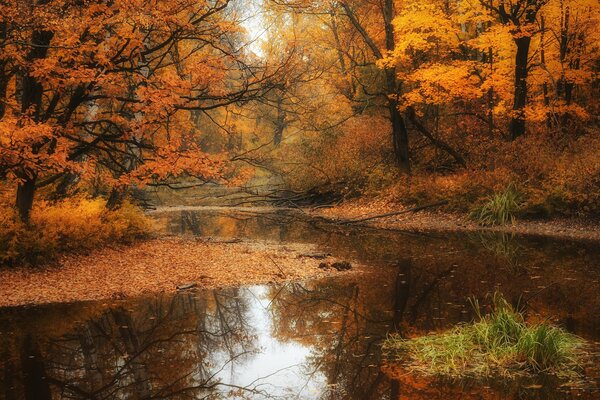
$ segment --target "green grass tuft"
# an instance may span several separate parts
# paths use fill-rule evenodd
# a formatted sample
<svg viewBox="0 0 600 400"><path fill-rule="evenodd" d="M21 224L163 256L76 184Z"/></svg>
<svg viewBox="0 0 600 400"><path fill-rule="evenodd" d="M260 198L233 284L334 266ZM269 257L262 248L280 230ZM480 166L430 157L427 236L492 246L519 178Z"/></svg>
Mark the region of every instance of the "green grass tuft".
<svg viewBox="0 0 600 400"><path fill-rule="evenodd" d="M480 224L486 226L513 224L522 204L521 197L514 184L510 184L503 192L495 194L491 197L481 206L474 210L471 214L471 218L475 220Z"/></svg>
<svg viewBox="0 0 600 400"><path fill-rule="evenodd" d="M529 375L542 372L562 378L573 379L579 377L584 354L584 341L576 336L546 322L534 324L526 324L523 314L514 309L501 295L495 294L492 313L482 316L477 300L472 302L478 318L476 322L460 325L447 332L409 339L404 339L396 335L389 336L384 345L384 352L390 357L402 362L403 366L412 371L426 375L438 375L458 378L470 376L481 377L498 375L507 376Z"/></svg>

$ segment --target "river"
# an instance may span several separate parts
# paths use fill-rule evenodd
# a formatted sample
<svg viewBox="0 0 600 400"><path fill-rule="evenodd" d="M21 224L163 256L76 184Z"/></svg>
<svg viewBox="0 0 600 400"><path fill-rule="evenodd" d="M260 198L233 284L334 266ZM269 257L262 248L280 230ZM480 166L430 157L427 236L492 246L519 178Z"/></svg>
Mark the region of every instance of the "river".
<svg viewBox="0 0 600 400"><path fill-rule="evenodd" d="M312 243L334 256L369 266L366 274L350 274L313 281L211 290L195 290L130 299L0 309L0 398L11 399L272 399L600 399L598 360L600 333L600 250L596 243L484 233L460 234L412 233L330 224L308 218L297 212L247 209L234 211L217 208L159 211L153 214L166 234L259 240L283 243ZM381 341L394 331L409 336L450 328L475 317L469 299L476 298L485 306L495 291L502 292L510 302L521 305L530 318L549 319L589 341L593 359L586 368L587 380L570 386L546 376L519 380L495 379L453 381L421 378L403 374L386 365L380 349Z"/></svg>

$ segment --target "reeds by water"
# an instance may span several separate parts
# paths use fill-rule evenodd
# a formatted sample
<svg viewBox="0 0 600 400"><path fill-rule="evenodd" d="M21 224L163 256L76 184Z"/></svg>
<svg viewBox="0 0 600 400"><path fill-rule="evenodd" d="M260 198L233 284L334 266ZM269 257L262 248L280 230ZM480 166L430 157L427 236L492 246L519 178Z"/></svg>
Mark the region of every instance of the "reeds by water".
<svg viewBox="0 0 600 400"><path fill-rule="evenodd" d="M467 377L483 377L496 375L507 376L530 375L542 372L562 378L575 378L580 375L582 368L582 360L585 354L583 340L547 322L528 324L524 319L523 314L516 310L501 295L495 294L492 311L486 315L482 315L478 302L472 301L478 320L469 324L462 324L447 332L407 339L392 334L384 343L384 350L388 357L400 362L408 370L426 375L438 375L456 378Z"/></svg>

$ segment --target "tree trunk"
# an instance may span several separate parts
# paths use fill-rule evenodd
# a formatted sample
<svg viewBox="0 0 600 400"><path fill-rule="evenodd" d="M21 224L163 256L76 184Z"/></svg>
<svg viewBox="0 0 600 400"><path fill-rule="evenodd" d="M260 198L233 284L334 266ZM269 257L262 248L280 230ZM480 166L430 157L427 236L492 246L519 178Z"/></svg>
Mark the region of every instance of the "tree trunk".
<svg viewBox="0 0 600 400"><path fill-rule="evenodd" d="M411 169L409 155L409 141L407 129L403 118L398 108L398 103L394 100L389 100L388 106L389 108L392 125L392 135L395 159L400 170L406 173L410 173Z"/></svg>
<svg viewBox="0 0 600 400"><path fill-rule="evenodd" d="M388 105L392 129L392 136L395 159L400 170L405 173L410 173L409 146L408 132L402 115L398 109L398 102L397 97L400 93L400 89L397 81L395 68L385 68L385 93L388 100ZM358 20L356 16L349 5L347 1L343 1L338 4L343 8L352 24L361 36L366 44L371 50L376 59L383 59L384 55L375 42ZM386 0L381 3L384 23L386 51L393 51L395 47L395 43L393 23L394 13L394 4L393 0Z"/></svg>
<svg viewBox="0 0 600 400"><path fill-rule="evenodd" d="M35 175L32 177L27 177L18 185L16 199L16 205L21 221L25 222L25 223L29 222L30 212L32 208L35 190L35 186L37 179Z"/></svg>
<svg viewBox="0 0 600 400"><path fill-rule="evenodd" d="M407 108L406 114L405 114L414 127L435 146L448 154L460 165L466 169L466 162L464 158L455 150L448 144L442 140L434 136L417 118L416 113L412 106Z"/></svg>
<svg viewBox="0 0 600 400"><path fill-rule="evenodd" d="M106 208L109 210L115 210L119 208L122 204L126 194L124 190L119 189L115 187L113 187L110 193L107 201Z"/></svg>
<svg viewBox="0 0 600 400"><path fill-rule="evenodd" d="M23 71L21 106L21 113L30 115L35 121L39 121L42 106L43 88L41 84L36 77L31 75L29 70ZM20 172L20 178L24 180L17 186L16 204L20 217L23 222L28 222L30 213L32 207L37 177L37 173L24 170ZM50 42L53 37L53 32L44 30L35 30L32 35L32 48L27 57L27 61L31 63L37 60L45 58L47 54ZM36 143L32 148L32 151L35 155L43 145L43 143ZM48 0L40 0L37 5L46 4Z"/></svg>
<svg viewBox="0 0 600 400"><path fill-rule="evenodd" d="M521 37L514 40L517 46L517 50L515 68L515 86L513 106L513 110L514 114L510 123L510 134L511 140L514 140L525 133L525 107L527 103L527 87L528 65L528 58L531 39L530 37Z"/></svg>
<svg viewBox="0 0 600 400"><path fill-rule="evenodd" d="M404 119L398 108L398 102L397 97L400 91L396 76L396 72L395 68L388 68L385 70L388 99L388 104L392 126L392 137L396 162L400 170L408 175L411 170L409 155L410 156L408 132ZM386 51L392 51L395 49L395 42L393 22L394 16L394 4L393 0L385 0L382 4L382 12L384 21L386 45Z"/></svg>
<svg viewBox="0 0 600 400"><path fill-rule="evenodd" d="M62 199L66 197L69 191L80 179L79 175L71 172L66 172L62 177L57 185L52 197L53 200L57 200Z"/></svg>
<svg viewBox="0 0 600 400"><path fill-rule="evenodd" d="M7 94L8 84L9 78L4 70L5 66L0 64L0 98L5 99ZM3 118L6 110L6 106L5 102L0 102L0 118Z"/></svg>
<svg viewBox="0 0 600 400"><path fill-rule="evenodd" d="M281 93L281 96L277 98L277 115L274 124L275 128L273 141L275 146L279 146L281 143L283 137L283 133L286 127L285 117L286 119L286 113L283 107L283 97L284 93Z"/></svg>
<svg viewBox="0 0 600 400"><path fill-rule="evenodd" d="M8 86L9 79L8 72L6 67L7 61L2 61L0 64L0 99L6 99L6 95ZM7 23L4 21L0 23L0 44L4 46L7 36ZM4 101L0 103L0 118L3 117L6 109L6 105Z"/></svg>

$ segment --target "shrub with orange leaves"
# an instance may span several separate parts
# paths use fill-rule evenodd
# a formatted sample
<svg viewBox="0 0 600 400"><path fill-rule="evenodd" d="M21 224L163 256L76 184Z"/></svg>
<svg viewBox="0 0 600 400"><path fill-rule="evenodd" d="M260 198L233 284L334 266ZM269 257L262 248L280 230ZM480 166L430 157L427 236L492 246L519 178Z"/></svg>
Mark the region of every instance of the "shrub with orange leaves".
<svg viewBox="0 0 600 400"><path fill-rule="evenodd" d="M499 168L494 170L486 171L467 170L449 174L434 174L421 172L410 177L403 177L386 191L390 201L414 205L418 205L445 200L449 202L447 208L452 211L469 211L472 206L491 194L504 188L514 179L514 175L508 170L504 168Z"/></svg>
<svg viewBox="0 0 600 400"><path fill-rule="evenodd" d="M300 167L283 171L289 184L296 190L308 190L321 186L331 185L344 188L344 194L363 192L376 193L379 189L387 187L393 180L395 176L395 168L390 164L391 154L390 128L386 119L379 116L369 115L362 115L349 119L342 125L340 130L319 138L302 147L303 152L289 148L285 148L285 154L290 159L292 154L294 158L301 160Z"/></svg>
<svg viewBox="0 0 600 400"><path fill-rule="evenodd" d="M0 265L7 266L22 264L34 265L55 259L62 252L85 251L110 243L128 242L148 235L152 226L149 218L144 215L142 211L130 203L126 203L119 209L112 211L106 209L104 200L79 198L53 203L41 201L34 207L29 225L21 222L13 208L4 204L0 206Z"/></svg>
<svg viewBox="0 0 600 400"><path fill-rule="evenodd" d="M418 163L413 176L400 178L385 191L389 200L409 205L448 200L448 210L466 212L482 204L490 195L503 192L509 185L516 184L522 196L523 204L519 214L531 217L549 217L557 215L598 215L600 208L600 139L592 136L585 136L562 143L557 143L549 139L547 135L530 135L512 143L498 142L492 147L472 148L470 154L469 169L443 173L433 173Z"/></svg>

